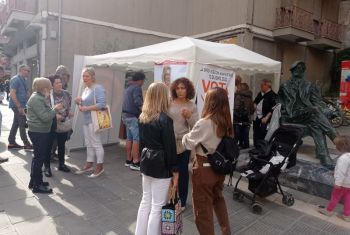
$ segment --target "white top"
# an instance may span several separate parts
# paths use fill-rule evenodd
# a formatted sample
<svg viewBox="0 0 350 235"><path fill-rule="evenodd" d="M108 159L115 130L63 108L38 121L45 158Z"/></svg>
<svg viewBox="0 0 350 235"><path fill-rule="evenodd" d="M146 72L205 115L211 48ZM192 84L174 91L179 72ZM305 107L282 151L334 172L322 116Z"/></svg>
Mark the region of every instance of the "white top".
<svg viewBox="0 0 350 235"><path fill-rule="evenodd" d="M202 149L200 145L200 142L207 149L209 154L214 153L221 140L221 138L217 137L216 132L216 125L211 119L207 119L201 118L203 119L198 120L192 130L187 134L183 136L182 140L182 144L184 145L186 149L190 150L195 149L195 153L202 156L206 156Z"/></svg>
<svg viewBox="0 0 350 235"><path fill-rule="evenodd" d="M350 153L344 153L338 158L335 169L334 175L335 181L335 185L341 186L343 187L350 188Z"/></svg>
<svg viewBox="0 0 350 235"><path fill-rule="evenodd" d="M256 109L256 115L260 120L263 116L262 107L263 104L263 100L265 99L261 99L261 101L257 104Z"/></svg>

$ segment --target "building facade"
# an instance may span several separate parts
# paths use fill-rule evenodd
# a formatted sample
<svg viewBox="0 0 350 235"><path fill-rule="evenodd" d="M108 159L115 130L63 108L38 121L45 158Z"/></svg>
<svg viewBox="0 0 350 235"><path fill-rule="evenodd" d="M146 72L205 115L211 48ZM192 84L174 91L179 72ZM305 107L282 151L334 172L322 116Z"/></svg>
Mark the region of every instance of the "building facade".
<svg viewBox="0 0 350 235"><path fill-rule="evenodd" d="M67 65L72 71L73 67L74 54L91 55L123 50L152 44L185 36L226 43L234 43L274 59L282 62L281 79L285 80L289 78L289 65L296 60L305 60L307 67L307 78L318 83L324 87L329 86L330 77L329 73L335 50L342 48L342 26L338 23L341 0L221 0L217 1L207 0L105 0L101 1L91 0L7 0L1 11L1 42L4 51L11 59L12 73L15 73L19 64L26 63L32 67L32 77L52 73L58 64ZM255 93L259 90L254 82L260 79L246 79L250 81ZM256 75L256 78L264 78L264 75Z"/></svg>

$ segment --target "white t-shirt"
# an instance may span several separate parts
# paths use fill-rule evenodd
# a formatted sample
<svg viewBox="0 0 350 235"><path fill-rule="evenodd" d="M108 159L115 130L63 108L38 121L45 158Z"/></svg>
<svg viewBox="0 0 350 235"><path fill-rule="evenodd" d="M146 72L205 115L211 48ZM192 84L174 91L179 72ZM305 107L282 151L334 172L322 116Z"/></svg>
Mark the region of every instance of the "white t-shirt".
<svg viewBox="0 0 350 235"><path fill-rule="evenodd" d="M341 186L343 187L350 188L350 153L344 153L338 158L335 169L334 175L335 181L335 185Z"/></svg>

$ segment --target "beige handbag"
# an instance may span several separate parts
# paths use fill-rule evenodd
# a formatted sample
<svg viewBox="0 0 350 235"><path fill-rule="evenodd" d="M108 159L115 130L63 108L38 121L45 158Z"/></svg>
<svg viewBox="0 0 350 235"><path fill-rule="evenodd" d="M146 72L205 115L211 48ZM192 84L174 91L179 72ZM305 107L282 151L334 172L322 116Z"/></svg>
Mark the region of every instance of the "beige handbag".
<svg viewBox="0 0 350 235"><path fill-rule="evenodd" d="M99 132L110 129L113 127L112 124L112 118L109 105L106 105L103 109L92 111L91 112L91 113L93 128L95 132ZM94 103L96 104L95 90L94 93Z"/></svg>

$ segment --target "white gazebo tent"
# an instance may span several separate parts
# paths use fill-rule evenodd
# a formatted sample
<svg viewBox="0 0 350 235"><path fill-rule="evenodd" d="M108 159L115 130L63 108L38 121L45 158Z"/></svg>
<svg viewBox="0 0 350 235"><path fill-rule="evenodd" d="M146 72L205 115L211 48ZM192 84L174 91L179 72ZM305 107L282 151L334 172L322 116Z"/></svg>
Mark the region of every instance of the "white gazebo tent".
<svg viewBox="0 0 350 235"><path fill-rule="evenodd" d="M273 81L273 89L278 88L281 67L281 63L236 45L215 43L187 37L177 39L148 46L134 49L92 56L75 56L74 67L72 95L74 97L80 95L83 87L81 76L81 72L84 66L92 66L96 68L96 74L97 82L103 84L107 92L107 101L110 105L113 118L114 128L104 133L103 142L106 144L118 142L119 127L125 79L125 72L130 69L141 69L145 71L153 71L155 63L161 63L165 61L181 61L189 63L187 74L196 86L198 79L198 69L200 65L212 65L234 70L236 73L249 75L260 74L272 74L275 79ZM82 128L83 122L82 115L76 110L74 132L68 146L71 148L80 148L84 146Z"/></svg>

